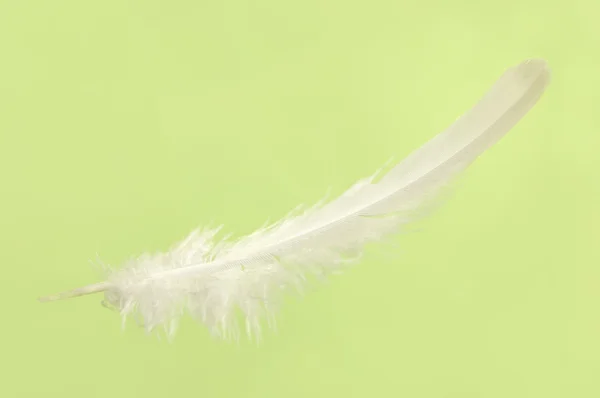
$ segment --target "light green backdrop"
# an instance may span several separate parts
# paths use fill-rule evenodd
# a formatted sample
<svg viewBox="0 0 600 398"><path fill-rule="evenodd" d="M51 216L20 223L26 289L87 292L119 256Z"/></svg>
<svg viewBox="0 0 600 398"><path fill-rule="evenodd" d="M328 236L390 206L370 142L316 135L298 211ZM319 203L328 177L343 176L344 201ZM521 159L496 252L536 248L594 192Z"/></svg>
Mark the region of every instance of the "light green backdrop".
<svg viewBox="0 0 600 398"><path fill-rule="evenodd" d="M600 54L599 8L593 0L480 2L474 1L126 1L1 1L0 6L0 265L2 269L1 396L55 398L130 397L409 397L413 398L600 397L600 285L598 233L600 115L598 99ZM301 300L290 299L279 314L279 333L267 333L261 346L217 342L193 322L185 320L173 344L158 340L132 325L122 332L118 316L100 306L100 296L42 305L35 297L98 281L88 262L98 255L115 265L138 253L165 249L200 224L223 223L234 234L248 233L268 218L277 219L299 203L313 203L331 187L334 194L375 170L393 155L401 158L451 123L474 103L506 68L530 57L546 57L554 72L553 83L541 102L512 133L471 167L443 208L400 239L399 249L371 250L362 264Z"/></svg>

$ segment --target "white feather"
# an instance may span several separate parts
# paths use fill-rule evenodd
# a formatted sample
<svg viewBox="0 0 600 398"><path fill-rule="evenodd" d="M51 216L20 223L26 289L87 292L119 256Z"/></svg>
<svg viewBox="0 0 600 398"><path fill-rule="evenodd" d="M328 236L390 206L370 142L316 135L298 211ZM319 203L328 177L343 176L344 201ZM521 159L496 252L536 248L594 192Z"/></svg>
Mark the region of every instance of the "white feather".
<svg viewBox="0 0 600 398"><path fill-rule="evenodd" d="M214 239L218 229L196 230L185 240L167 252L154 255L143 255L110 274L107 281L40 300L49 301L104 291L106 302L120 311L123 317L135 315L148 331L163 325L171 336L181 315L186 311L206 325L214 334L224 337L238 337L236 308L244 315L247 334L258 335L262 319L266 317L270 324L281 294L290 289L301 289L309 275L324 276L358 260L366 243L377 242L398 231L455 176L510 130L536 103L550 81L550 71L543 60L529 60L507 70L484 97L464 116L412 154L377 181L372 177L359 181L338 198L328 203L321 203L301 213L295 211L277 223L260 229L248 236L233 242Z"/></svg>

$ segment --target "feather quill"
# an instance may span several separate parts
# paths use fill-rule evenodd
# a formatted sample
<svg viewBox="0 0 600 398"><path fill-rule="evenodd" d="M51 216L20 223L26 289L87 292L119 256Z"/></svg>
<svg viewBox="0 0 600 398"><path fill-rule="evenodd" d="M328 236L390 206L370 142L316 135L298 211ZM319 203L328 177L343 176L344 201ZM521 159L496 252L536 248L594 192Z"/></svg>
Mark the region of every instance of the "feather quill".
<svg viewBox="0 0 600 398"><path fill-rule="evenodd" d="M263 227L250 235L234 241L215 238L220 228L195 230L183 241L167 252L142 256L129 262L123 267L109 272L106 281L40 299L44 302L104 292L106 304L118 310L124 319L132 314L149 332L162 325L171 337L180 318L186 311L209 328L212 333L221 337L239 337L238 315L240 310L247 334L258 336L264 317L272 324L274 312L283 293L291 289L301 289L309 276L325 276L359 260L365 244L380 241L397 232L416 217L418 211L457 175L510 130L538 101L550 81L550 71L545 61L533 58L507 70L476 105L447 129L432 139L382 176L376 175L359 181L334 201L320 203L303 211L297 209L277 223Z"/></svg>

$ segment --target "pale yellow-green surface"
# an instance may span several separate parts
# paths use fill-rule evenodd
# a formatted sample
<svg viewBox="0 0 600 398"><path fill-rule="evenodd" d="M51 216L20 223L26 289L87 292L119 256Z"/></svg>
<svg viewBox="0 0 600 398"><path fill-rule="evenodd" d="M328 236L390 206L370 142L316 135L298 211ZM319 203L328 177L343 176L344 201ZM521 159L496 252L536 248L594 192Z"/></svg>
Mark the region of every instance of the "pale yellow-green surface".
<svg viewBox="0 0 600 398"><path fill-rule="evenodd" d="M0 0L0 264L1 268L0 397L86 398L223 397L265 398L278 397L542 398L600 396L599 150L600 146L600 31L596 1L301 1L40 1ZM537 107L507 137L470 167L442 208L399 240L399 248L370 249L364 263L300 300L289 300L278 315L278 334L266 333L260 346L219 342L187 318L172 344L147 335L132 323L122 332L119 317L100 306L100 295L40 305L35 298L99 280L88 262L97 256L115 265L140 252L164 250L200 224L222 223L237 236L280 216L298 204L316 202L329 188L338 193L394 156L402 158L464 113L506 68L530 57L545 57L553 69L553 83Z"/></svg>

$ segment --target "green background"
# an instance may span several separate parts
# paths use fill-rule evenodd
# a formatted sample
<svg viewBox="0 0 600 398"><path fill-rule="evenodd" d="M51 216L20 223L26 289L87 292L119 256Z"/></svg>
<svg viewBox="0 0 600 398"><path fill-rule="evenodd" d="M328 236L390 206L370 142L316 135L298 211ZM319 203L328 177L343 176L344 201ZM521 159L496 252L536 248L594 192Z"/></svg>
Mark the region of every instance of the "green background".
<svg viewBox="0 0 600 398"><path fill-rule="evenodd" d="M600 31L595 1L353 1L65 1L1 1L0 6L0 263L2 268L0 361L0 397L262 397L513 397L600 397L600 282L598 238L600 187L598 180ZM300 203L312 204L331 188L334 195L375 170L392 156L402 158L468 110L506 68L530 57L545 57L553 69L553 83L537 107L508 136L472 165L442 208L399 238L400 248L369 249L365 262L299 300L290 298L278 315L278 333L265 333L262 344L220 342L187 318L172 343L148 335L131 323L123 332L117 315L101 307L98 295L42 306L35 298L99 280L89 262L97 257L116 266L139 252L164 250L197 226L215 222L237 235L250 232L269 218L275 220Z"/></svg>

